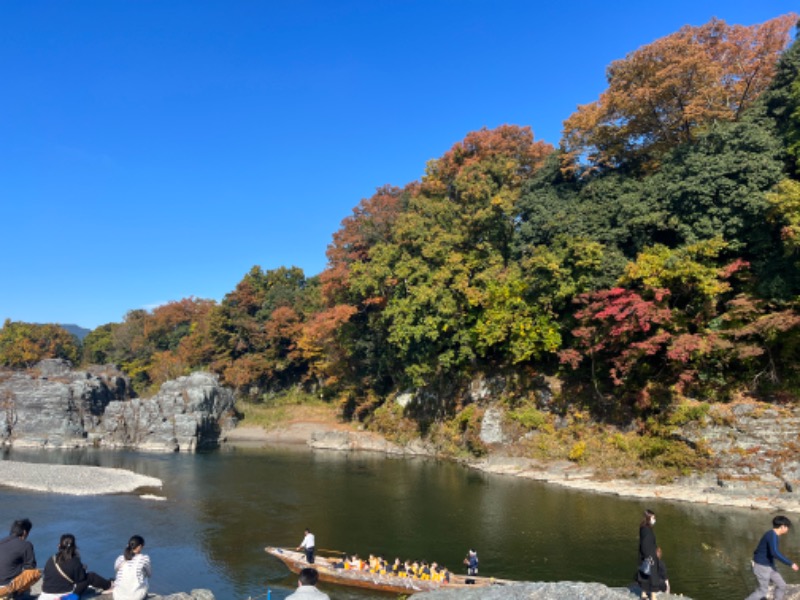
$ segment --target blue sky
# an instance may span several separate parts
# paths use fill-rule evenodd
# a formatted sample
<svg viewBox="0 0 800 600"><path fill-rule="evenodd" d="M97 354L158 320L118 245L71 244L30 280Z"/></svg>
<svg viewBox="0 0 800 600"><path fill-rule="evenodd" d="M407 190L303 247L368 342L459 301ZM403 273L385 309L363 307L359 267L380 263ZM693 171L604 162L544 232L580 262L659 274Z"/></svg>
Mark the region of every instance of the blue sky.
<svg viewBox="0 0 800 600"><path fill-rule="evenodd" d="M0 219L0 320L73 323L89 328L123 320L125 312L191 296L221 300L251 267L299 266L310 276L322 271L331 236L360 200L385 183L401 186L422 176L427 161L438 157L472 130L504 124L531 125L536 138L558 144L562 123L580 104L594 101L605 87L605 68L612 61L687 24L700 25L715 17L747 26L800 8L793 2L779 0L562 2L443 0L284 1L190 0L0 0Z"/></svg>

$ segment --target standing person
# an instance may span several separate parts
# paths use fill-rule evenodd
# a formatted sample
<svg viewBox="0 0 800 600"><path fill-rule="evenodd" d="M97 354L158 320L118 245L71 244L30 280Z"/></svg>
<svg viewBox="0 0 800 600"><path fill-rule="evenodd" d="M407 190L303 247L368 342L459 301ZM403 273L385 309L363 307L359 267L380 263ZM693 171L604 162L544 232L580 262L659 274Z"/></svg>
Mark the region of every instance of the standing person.
<svg viewBox="0 0 800 600"><path fill-rule="evenodd" d="M319 578L318 571L314 568L308 567L302 569L299 574L298 581L298 590L286 597L286 600L331 600L328 595L320 591L315 587Z"/></svg>
<svg viewBox="0 0 800 600"><path fill-rule="evenodd" d="M26 518L13 521L9 536L0 540L0 598L27 591L35 583L41 578L41 573L36 567L36 560L33 544L27 539L32 528L32 522Z"/></svg>
<svg viewBox="0 0 800 600"><path fill-rule="evenodd" d="M466 566L467 564L467 574L473 576L478 574L478 567L479 561L477 553L474 549L470 549L467 556L463 561Z"/></svg>
<svg viewBox="0 0 800 600"><path fill-rule="evenodd" d="M306 559L309 564L314 564L315 542L315 536L308 527L304 531L304 537L301 543L297 548L298 552L300 550L305 550Z"/></svg>
<svg viewBox="0 0 800 600"><path fill-rule="evenodd" d="M149 587L149 579L152 573L149 556L142 553L145 542L141 536L135 534L130 539L122 554L115 560L115 567L116 577L113 588L113 600L143 600L147 595Z"/></svg>
<svg viewBox="0 0 800 600"><path fill-rule="evenodd" d="M112 582L92 572L86 572L86 566L81 562L74 534L63 534L58 545L57 553L49 558L43 570L43 578L42 593L38 600L59 600L64 595L72 593L79 598L89 586L102 590L102 593L109 593L112 586Z"/></svg>
<svg viewBox="0 0 800 600"><path fill-rule="evenodd" d="M657 548L656 537L653 528L656 522L656 517L654 511L645 509L644 517L640 524L639 531L639 569L637 575L637 581L639 581L642 593L642 598L653 598L653 593L658 591L658 576L656 564L657 558Z"/></svg>
<svg viewBox="0 0 800 600"><path fill-rule="evenodd" d="M656 552L656 558L655 562L652 566L649 576L645 576L640 570L637 574L637 581L643 592L647 589L651 592L663 592L670 593L670 585L668 577L666 565L662 558L662 551L661 547L657 547Z"/></svg>
<svg viewBox="0 0 800 600"><path fill-rule="evenodd" d="M772 522L773 528L764 533L753 554L752 569L758 583L757 589L748 596L746 600L759 600L766 597L771 582L775 585L774 600L783 600L786 584L782 577L775 567L775 558L791 567L793 571L798 571L798 565L787 558L778 549L778 538L789 531L792 525L790 520L783 515L775 516Z"/></svg>

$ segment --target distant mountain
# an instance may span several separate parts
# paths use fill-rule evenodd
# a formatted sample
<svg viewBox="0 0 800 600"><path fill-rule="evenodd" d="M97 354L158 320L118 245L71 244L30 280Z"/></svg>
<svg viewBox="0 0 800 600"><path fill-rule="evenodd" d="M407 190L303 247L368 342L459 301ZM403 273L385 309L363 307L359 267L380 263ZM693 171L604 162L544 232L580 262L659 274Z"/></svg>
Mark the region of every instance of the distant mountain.
<svg viewBox="0 0 800 600"><path fill-rule="evenodd" d="M72 324L59 324L59 326L66 330L70 333L74 335L81 341L85 338L87 334L91 332L91 330Z"/></svg>

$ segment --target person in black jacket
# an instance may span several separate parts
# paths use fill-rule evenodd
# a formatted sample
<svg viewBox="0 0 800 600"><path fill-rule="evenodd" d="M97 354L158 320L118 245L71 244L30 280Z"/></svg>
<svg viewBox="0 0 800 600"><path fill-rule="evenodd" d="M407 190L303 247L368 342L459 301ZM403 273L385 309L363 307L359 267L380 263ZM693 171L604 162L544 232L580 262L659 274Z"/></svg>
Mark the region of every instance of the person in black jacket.
<svg viewBox="0 0 800 600"><path fill-rule="evenodd" d="M63 595L73 593L79 597L89 586L105 591L111 590L112 582L93 572L86 572L86 566L81 561L74 534L63 534L60 539L57 553L49 558L44 568L41 600L47 600L51 598L59 598Z"/></svg>
<svg viewBox="0 0 800 600"><path fill-rule="evenodd" d="M642 592L642 599L653 598L653 593L659 591L657 565L657 548L656 537L653 528L656 522L656 518L655 513L651 510L646 510L642 521L639 528L639 569L637 575L637 581L639 582Z"/></svg>
<svg viewBox="0 0 800 600"><path fill-rule="evenodd" d="M654 592L670 592L670 585L666 565L662 557L662 551L660 547L657 547L655 561L648 576L639 571L637 574L637 581L644 596L648 591L651 595Z"/></svg>
<svg viewBox="0 0 800 600"><path fill-rule="evenodd" d="M27 518L13 521L10 531L10 535L0 540L0 597L7 596L24 592L40 579L41 574L37 567L33 544L27 539L32 528L32 522Z"/></svg>

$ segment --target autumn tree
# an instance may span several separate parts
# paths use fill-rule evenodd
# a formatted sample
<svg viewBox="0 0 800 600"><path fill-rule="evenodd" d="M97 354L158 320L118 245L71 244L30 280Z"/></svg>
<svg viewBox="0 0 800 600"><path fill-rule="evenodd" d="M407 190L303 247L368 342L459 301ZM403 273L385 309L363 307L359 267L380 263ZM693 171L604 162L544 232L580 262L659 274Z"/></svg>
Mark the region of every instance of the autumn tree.
<svg viewBox="0 0 800 600"><path fill-rule="evenodd" d="M560 361L576 370L583 362L588 363L589 373L596 396L601 399L612 391L608 386L624 387L635 392L642 392L648 384L648 379L659 371L669 343L673 337L670 325L673 319L672 311L667 304L669 290L648 288L639 292L619 287L580 295L574 299L578 307L575 313L576 327L572 330L573 344L559 353Z"/></svg>
<svg viewBox="0 0 800 600"><path fill-rule="evenodd" d="M53 324L37 324L21 322L14 322L7 318L0 332L0 365L16 368L27 368L44 359L55 358L66 359L75 364L80 356L80 344L75 336L71 334L61 326Z"/></svg>
<svg viewBox="0 0 800 600"><path fill-rule="evenodd" d="M608 88L597 101L582 106L565 121L562 143L568 164L584 160L598 168L618 168L624 166L649 170L659 163L665 152L679 145L694 141L699 133L713 122L738 120L768 86L774 76L778 58L789 42L789 33L798 18L792 13L752 26L729 25L715 18L701 27L689 26L647 45L612 63L607 70Z"/></svg>
<svg viewBox="0 0 800 600"><path fill-rule="evenodd" d="M552 349L551 315L544 313L525 316L531 327L515 330L503 313L520 308L519 274L512 264L512 242L516 219L516 205L525 182L539 168L552 148L534 140L529 128L506 126L471 133L442 157L429 163L424 179L407 200L406 209L396 217L390 240L372 246L367 260L350 265L350 289L362 299L362 303L380 305L379 321L388 333L387 340L406 378L418 385L431 382L435 377L459 372L477 359L490 359L502 346L512 350L520 360Z"/></svg>
<svg viewBox="0 0 800 600"><path fill-rule="evenodd" d="M388 343L386 330L379 321L380 313L386 299L380 296L365 297L354 291L351 285L351 271L370 261L370 250L378 244L391 242L396 218L404 209L417 184L411 184L403 188L385 186L378 188L372 196L361 201L350 216L344 219L327 250L328 265L320 275L321 293L324 307L304 324L301 340L303 351L308 361L311 375L319 382L325 382L329 394L338 394L343 397L363 395L369 389L388 390L394 380L392 350Z"/></svg>
<svg viewBox="0 0 800 600"><path fill-rule="evenodd" d="M252 268L237 285L235 290L225 296L220 304L209 316L209 335L214 347L213 369L221 374L225 382L239 389L247 389L255 392L281 388L300 381L307 370L307 363L298 345L304 320L319 305L315 297L318 292L317 279L308 280L301 269L283 267L266 271L257 266Z"/></svg>

